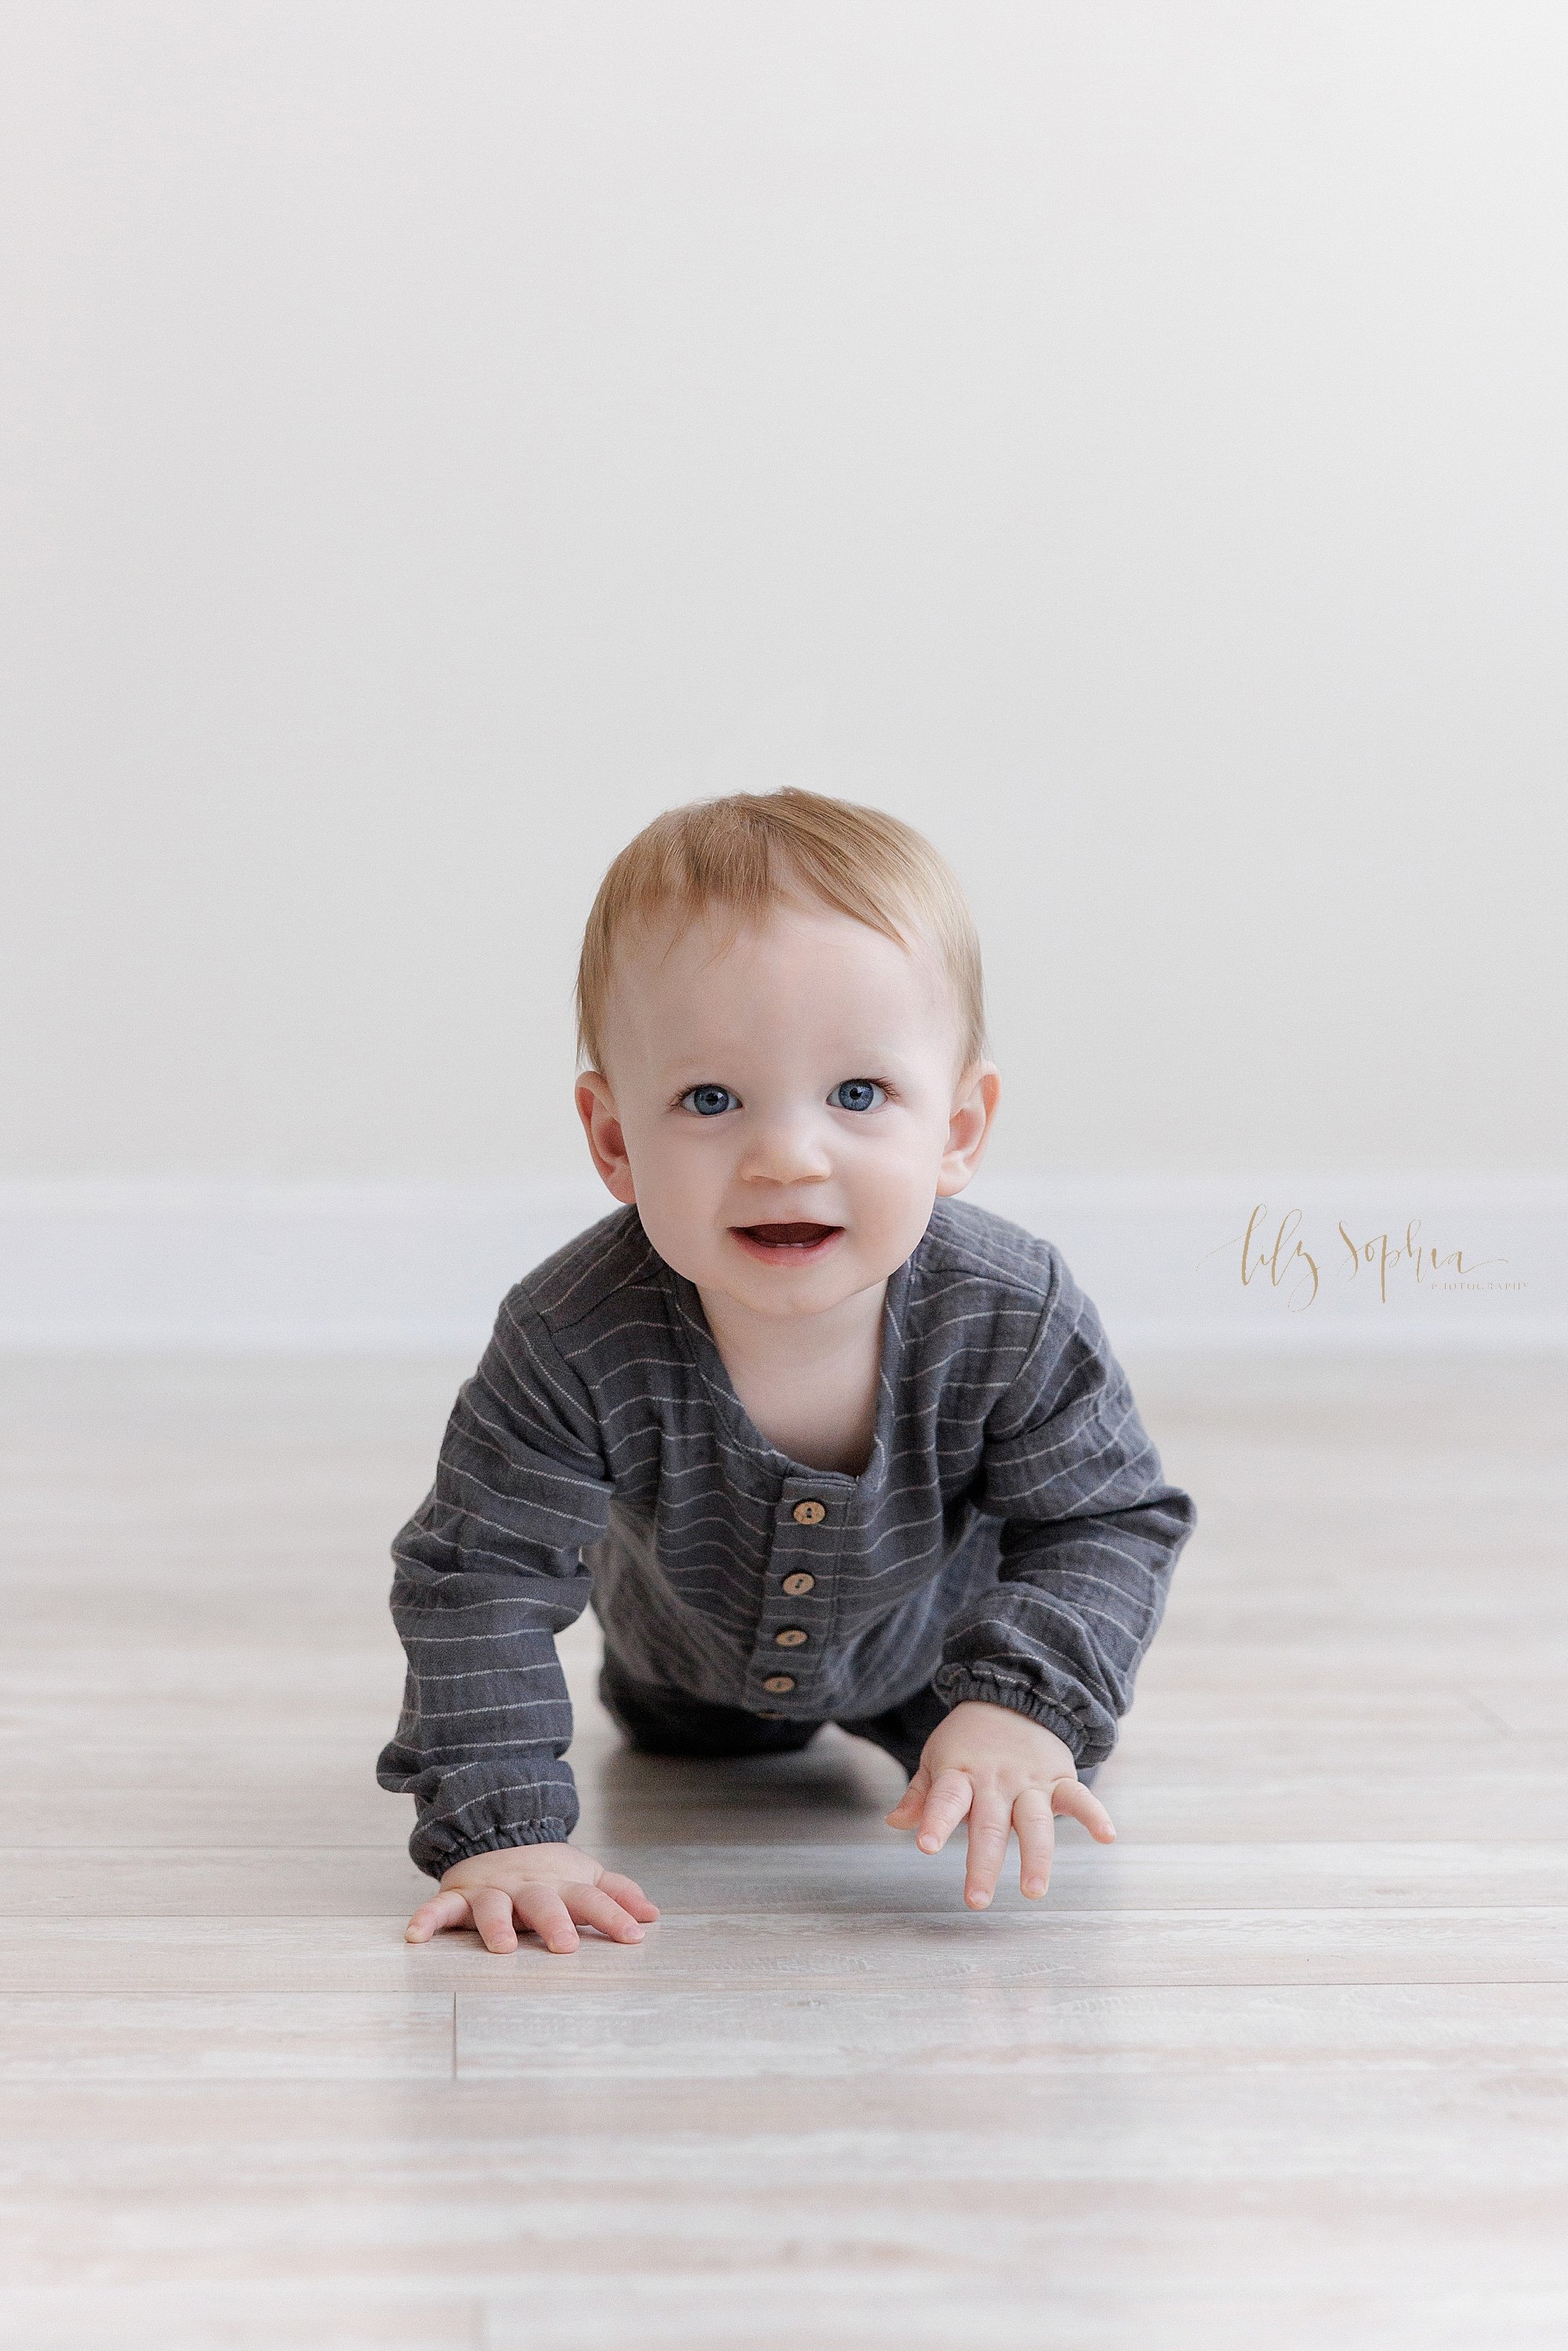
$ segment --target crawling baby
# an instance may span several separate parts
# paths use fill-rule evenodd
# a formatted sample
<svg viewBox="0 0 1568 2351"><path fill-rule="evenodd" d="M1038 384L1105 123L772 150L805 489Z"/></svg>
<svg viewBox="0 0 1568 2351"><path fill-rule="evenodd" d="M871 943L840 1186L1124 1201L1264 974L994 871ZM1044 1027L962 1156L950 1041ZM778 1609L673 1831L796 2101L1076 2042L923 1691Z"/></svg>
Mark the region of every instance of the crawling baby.
<svg viewBox="0 0 1568 2351"><path fill-rule="evenodd" d="M604 1635L601 1698L633 1750L721 1759L800 1749L827 1722L884 1749L911 1776L888 1821L933 1853L967 1822L966 1902L985 1908L1016 1834L1023 1894L1046 1893L1057 1813L1111 1841L1115 1828L1089 1784L1113 1743L1196 1511L1163 1470L1093 1308L1051 1243L959 1198L979 1165L997 1111L1000 1076L987 1053L980 954L971 913L949 868L920 833L885 812L789 789L697 802L658 817L611 864L590 915L579 970L579 1110L595 1166L619 1207L530 1271L503 1300L491 1342L453 1409L432 1490L395 1542L392 1609L409 1659L403 1708L377 1779L416 1800L412 1856L440 1886L408 1923L409 1940L471 1924L490 1951L515 1950L520 1926L558 1954L577 1949L580 1927L634 1943L658 1912L642 1887L575 1845L570 1706L553 1637L591 1604Z"/></svg>

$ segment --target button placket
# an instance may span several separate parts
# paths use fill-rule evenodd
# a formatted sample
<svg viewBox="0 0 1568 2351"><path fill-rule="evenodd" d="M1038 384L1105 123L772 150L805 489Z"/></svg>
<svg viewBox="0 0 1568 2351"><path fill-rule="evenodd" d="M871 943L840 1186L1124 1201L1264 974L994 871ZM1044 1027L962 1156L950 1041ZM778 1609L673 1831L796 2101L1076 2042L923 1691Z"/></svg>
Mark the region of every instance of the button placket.
<svg viewBox="0 0 1568 2351"><path fill-rule="evenodd" d="M845 1501L800 1479L788 1481L780 1497L761 1616L752 1660L760 1687L772 1699L789 1696L804 1708L810 1697L817 1657L824 1652L832 1593L831 1569L846 1509Z"/></svg>

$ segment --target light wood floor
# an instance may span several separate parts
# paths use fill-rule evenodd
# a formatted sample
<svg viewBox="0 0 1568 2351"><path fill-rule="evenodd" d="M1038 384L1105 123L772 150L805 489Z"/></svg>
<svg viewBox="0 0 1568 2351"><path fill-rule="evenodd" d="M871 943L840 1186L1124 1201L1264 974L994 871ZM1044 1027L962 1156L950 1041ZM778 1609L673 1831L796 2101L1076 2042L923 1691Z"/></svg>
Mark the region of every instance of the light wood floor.
<svg viewBox="0 0 1568 2351"><path fill-rule="evenodd" d="M489 1956L468 1934L411 1949L402 1924L427 1886L405 1858L411 1807L373 1784L402 1680L385 1606L388 1538L424 1489L458 1364L48 1362L5 1366L5 1912L0 1917L4 2338L18 2351L385 2346L387 2351L1559 2351L1568 2340L1568 1845L1563 1363L1131 1362L1145 1416L1202 1513L1116 1753L1097 1784L1122 1833L1110 1851L1064 1823L1048 1903L962 1909L956 1853L928 1860L880 1823L901 1775L873 1750L830 1731L804 1757L735 1767L664 1764L622 1754L593 1703L591 1628L570 1635L587 1845L641 1876L665 1914L642 1948Z"/></svg>

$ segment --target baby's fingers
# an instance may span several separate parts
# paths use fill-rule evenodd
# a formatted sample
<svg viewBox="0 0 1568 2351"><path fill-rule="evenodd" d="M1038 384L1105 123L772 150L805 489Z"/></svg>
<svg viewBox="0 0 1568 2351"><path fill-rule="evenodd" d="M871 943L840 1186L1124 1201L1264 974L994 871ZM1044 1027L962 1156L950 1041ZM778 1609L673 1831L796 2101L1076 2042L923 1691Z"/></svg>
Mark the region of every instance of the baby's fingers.
<svg viewBox="0 0 1568 2351"><path fill-rule="evenodd" d="M931 1774L922 1764L915 1771L897 1805L885 1815L886 1823L896 1828L905 1829L914 1827L923 1810L931 1787Z"/></svg>
<svg viewBox="0 0 1568 2351"><path fill-rule="evenodd" d="M538 1935L549 1951L563 1955L577 1950L580 1939L560 1893L544 1884L523 1886L512 1898L517 1915L527 1928ZM571 1896L592 1889L572 1886L564 1890Z"/></svg>
<svg viewBox="0 0 1568 2351"><path fill-rule="evenodd" d="M466 1925L469 1919L469 1906L467 1896L459 1891L439 1893L424 1903L413 1914L405 1929L405 1939L415 1942L426 1940L444 1928Z"/></svg>
<svg viewBox="0 0 1568 2351"><path fill-rule="evenodd" d="M925 1803L916 1836L921 1850L933 1853L941 1849L956 1826L969 1813L973 1801L973 1785L967 1774L956 1770L946 1770L937 1776Z"/></svg>
<svg viewBox="0 0 1568 2351"><path fill-rule="evenodd" d="M1055 1813L1068 1814L1078 1818L1090 1831L1103 1841L1113 1841L1117 1834L1107 1810L1082 1782L1065 1780L1055 1782L1052 1792L1052 1808Z"/></svg>
<svg viewBox="0 0 1568 2351"><path fill-rule="evenodd" d="M1050 1798L1042 1789L1031 1788L1022 1792L1014 1802L1012 1818L1019 1846L1021 1890L1026 1896L1035 1900L1044 1896L1049 1885L1054 1845L1053 1818Z"/></svg>
<svg viewBox="0 0 1568 2351"><path fill-rule="evenodd" d="M975 1802L969 1813L965 1899L973 1909L989 1906L1006 1854L1010 1830L1010 1815L1005 1801L990 1790Z"/></svg>
<svg viewBox="0 0 1568 2351"><path fill-rule="evenodd" d="M517 1949L518 1940L513 1922L513 1897L502 1889L492 1886L475 1886L465 1897L476 1928L487 1949L497 1953L509 1952Z"/></svg>
<svg viewBox="0 0 1568 2351"><path fill-rule="evenodd" d="M571 1918L580 1924L591 1926L607 1938L626 1943L643 1940L643 1928L635 1917L603 1887L574 1883L561 1889L562 1898Z"/></svg>
<svg viewBox="0 0 1568 2351"><path fill-rule="evenodd" d="M620 1873L605 1872L599 1880L600 1890L608 1895L634 1918L650 1924L659 1917L658 1907L646 1895L636 1881Z"/></svg>

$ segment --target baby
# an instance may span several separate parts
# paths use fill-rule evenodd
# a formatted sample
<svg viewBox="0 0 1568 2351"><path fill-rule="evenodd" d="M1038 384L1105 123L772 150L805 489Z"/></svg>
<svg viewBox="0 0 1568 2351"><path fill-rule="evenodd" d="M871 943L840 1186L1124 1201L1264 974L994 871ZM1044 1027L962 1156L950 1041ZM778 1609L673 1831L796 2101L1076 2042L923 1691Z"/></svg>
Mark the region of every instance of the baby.
<svg viewBox="0 0 1568 2351"><path fill-rule="evenodd" d="M594 1164L619 1207L530 1272L504 1300L490 1345L453 1409L433 1490L394 1544L393 1615L409 1657L403 1709L376 1776L417 1802L411 1855L440 1888L411 1918L409 1940L471 1924L492 1952L516 1949L519 1923L554 1953L576 1949L581 1926L633 1943L658 1912L641 1886L572 1844L571 1712L553 1637L591 1602L605 1635L601 1696L634 1750L719 1759L801 1749L826 1721L881 1746L912 1775L888 1822L934 1853L967 1820L967 1903L987 1907L1015 1833L1025 1896L1045 1894L1058 1813L1108 1842L1116 1832L1088 1784L1113 1742L1196 1512L1161 1468L1095 1312L1051 1244L957 1198L982 1160L1000 1086L986 1048L980 954L971 915L953 874L925 838L888 814L792 789L688 805L656 819L610 866L590 916L579 969L580 1112Z"/></svg>

